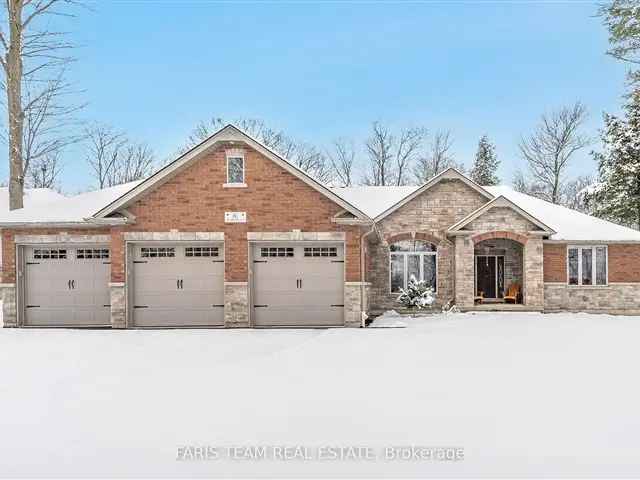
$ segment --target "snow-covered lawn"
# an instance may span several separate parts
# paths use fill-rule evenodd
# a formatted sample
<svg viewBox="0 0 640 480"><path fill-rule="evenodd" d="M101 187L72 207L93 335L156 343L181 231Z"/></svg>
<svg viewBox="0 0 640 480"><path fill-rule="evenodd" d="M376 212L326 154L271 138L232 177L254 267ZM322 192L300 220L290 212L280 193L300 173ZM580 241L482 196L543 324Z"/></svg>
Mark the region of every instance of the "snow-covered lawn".
<svg viewBox="0 0 640 480"><path fill-rule="evenodd" d="M238 330L106 331L5 329L0 331L0 476L293 476L596 476L640 476L640 317L619 317L578 314L459 314L405 320L409 328L305 330ZM179 446L306 446L313 457L321 446L370 447L378 460L250 460L228 459L224 450L216 461L176 461ZM385 461L383 455L385 446L463 447L463 461Z"/></svg>

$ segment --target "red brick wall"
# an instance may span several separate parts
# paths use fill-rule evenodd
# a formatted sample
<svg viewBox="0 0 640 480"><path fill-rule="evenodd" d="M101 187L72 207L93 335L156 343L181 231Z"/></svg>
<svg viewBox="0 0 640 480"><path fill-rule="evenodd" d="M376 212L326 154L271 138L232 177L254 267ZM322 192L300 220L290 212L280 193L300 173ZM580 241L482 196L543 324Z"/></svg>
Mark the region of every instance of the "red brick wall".
<svg viewBox="0 0 640 480"><path fill-rule="evenodd" d="M67 228L59 229L30 229L2 229L2 283L14 283L16 280L16 270L15 266L16 252L14 239L15 235L54 235L63 232L73 235L105 235L109 234L109 228L93 228L71 229Z"/></svg>
<svg viewBox="0 0 640 480"><path fill-rule="evenodd" d="M295 228L304 231L346 231L346 281L360 281L360 227L340 226L331 222L331 218L343 208L341 207L256 151L245 145L240 145L245 151L245 181L248 188L222 188L227 179L225 149L239 146L235 145L219 145L192 165L127 208L136 218L136 225L112 230L112 282L124 282L124 270L123 231L168 231L172 229L183 231L225 231L225 281L248 281L247 259L248 255L247 232L290 231ZM224 211L247 211L247 224L224 224Z"/></svg>
<svg viewBox="0 0 640 480"><path fill-rule="evenodd" d="M609 269L609 282L640 282L640 245L636 244L610 244L608 247Z"/></svg>
<svg viewBox="0 0 640 480"><path fill-rule="evenodd" d="M566 244L543 244L543 260L544 282L566 282Z"/></svg>
<svg viewBox="0 0 640 480"><path fill-rule="evenodd" d="M608 244L608 250L609 272L609 282L615 283L640 282L640 245L636 244ZM567 244L544 244L544 282L566 282L566 254Z"/></svg>

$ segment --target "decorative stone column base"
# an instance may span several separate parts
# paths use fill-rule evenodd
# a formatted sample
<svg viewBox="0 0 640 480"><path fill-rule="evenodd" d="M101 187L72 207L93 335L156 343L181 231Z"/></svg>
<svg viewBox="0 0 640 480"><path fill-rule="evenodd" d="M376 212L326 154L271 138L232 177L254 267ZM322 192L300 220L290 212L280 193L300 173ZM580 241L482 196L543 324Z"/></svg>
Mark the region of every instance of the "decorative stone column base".
<svg viewBox="0 0 640 480"><path fill-rule="evenodd" d="M0 297L3 303L2 307L3 321L3 327L17 327L17 315L16 292L16 285L13 283L4 283L0 285Z"/></svg>
<svg viewBox="0 0 640 480"><path fill-rule="evenodd" d="M247 282L225 282L224 287L224 314L225 328L245 328L249 327L249 295Z"/></svg>
<svg viewBox="0 0 640 480"><path fill-rule="evenodd" d="M116 283L109 283L111 312L111 326L115 329L122 329L126 328L126 292L125 283L121 282Z"/></svg>
<svg viewBox="0 0 640 480"><path fill-rule="evenodd" d="M457 236L455 239L455 301L457 306L461 308L468 308L474 306L474 244L470 237L464 236Z"/></svg>
<svg viewBox="0 0 640 480"><path fill-rule="evenodd" d="M365 282L345 282L344 291L344 326L347 327L358 328L363 326L368 303L368 296L370 284Z"/></svg>

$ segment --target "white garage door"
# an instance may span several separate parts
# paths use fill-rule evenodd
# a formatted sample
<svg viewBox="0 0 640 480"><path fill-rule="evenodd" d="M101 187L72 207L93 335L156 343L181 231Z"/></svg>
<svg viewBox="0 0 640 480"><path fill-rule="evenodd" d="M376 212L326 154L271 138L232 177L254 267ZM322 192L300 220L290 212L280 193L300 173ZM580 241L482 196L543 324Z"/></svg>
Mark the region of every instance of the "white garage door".
<svg viewBox="0 0 640 480"><path fill-rule="evenodd" d="M108 285L110 273L109 249L105 246L81 246L56 245L43 247L24 247L25 279L24 305L25 319L24 324L30 326L110 326L110 299Z"/></svg>
<svg viewBox="0 0 640 480"><path fill-rule="evenodd" d="M339 244L258 244L253 247L253 326L294 326L298 327L339 326L344 325L344 248Z"/></svg>
<svg viewBox="0 0 640 480"><path fill-rule="evenodd" d="M222 244L156 245L135 244L133 248L133 301L132 316L134 325L144 327L217 326L224 326L224 254Z"/></svg>

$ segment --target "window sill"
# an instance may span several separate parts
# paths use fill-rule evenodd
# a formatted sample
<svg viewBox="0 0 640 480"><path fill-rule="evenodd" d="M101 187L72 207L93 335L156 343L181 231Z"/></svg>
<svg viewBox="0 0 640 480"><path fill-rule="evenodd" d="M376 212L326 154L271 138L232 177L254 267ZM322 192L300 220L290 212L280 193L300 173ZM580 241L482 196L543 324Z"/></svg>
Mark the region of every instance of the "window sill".
<svg viewBox="0 0 640 480"><path fill-rule="evenodd" d="M223 186L223 188L246 188L249 186L245 183L225 183L221 186Z"/></svg>
<svg viewBox="0 0 640 480"><path fill-rule="evenodd" d="M567 287L571 289L603 289L608 288L611 286L609 284L603 285L573 285L567 284Z"/></svg>

